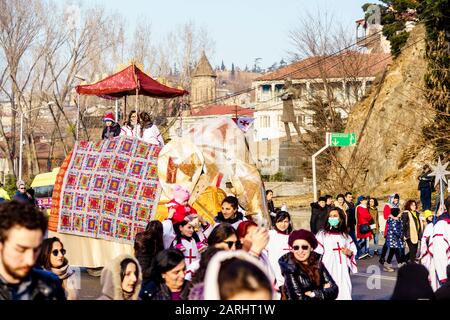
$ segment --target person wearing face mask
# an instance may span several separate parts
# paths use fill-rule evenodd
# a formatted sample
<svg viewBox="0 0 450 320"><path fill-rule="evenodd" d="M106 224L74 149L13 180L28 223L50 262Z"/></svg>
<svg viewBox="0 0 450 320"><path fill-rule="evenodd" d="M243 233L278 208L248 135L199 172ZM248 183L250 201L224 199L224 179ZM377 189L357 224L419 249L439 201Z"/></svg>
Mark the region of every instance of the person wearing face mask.
<svg viewBox="0 0 450 320"><path fill-rule="evenodd" d="M320 255L314 251L318 245L317 239L312 232L302 229L293 231L289 237L288 245L292 248L291 251L282 256L279 260L280 268L285 281L282 291L287 300L334 300L337 298L339 289L334 280L324 265L320 260Z"/></svg>
<svg viewBox="0 0 450 320"><path fill-rule="evenodd" d="M318 242L318 246L314 251L322 255L322 262L336 283L339 289L337 300L351 300L352 285L350 277L350 271L357 274L357 266L355 258L357 254L357 249L355 244L349 235L345 219L345 215L341 209L337 208L332 208L328 214L328 219L325 228L319 232L316 236Z"/></svg>

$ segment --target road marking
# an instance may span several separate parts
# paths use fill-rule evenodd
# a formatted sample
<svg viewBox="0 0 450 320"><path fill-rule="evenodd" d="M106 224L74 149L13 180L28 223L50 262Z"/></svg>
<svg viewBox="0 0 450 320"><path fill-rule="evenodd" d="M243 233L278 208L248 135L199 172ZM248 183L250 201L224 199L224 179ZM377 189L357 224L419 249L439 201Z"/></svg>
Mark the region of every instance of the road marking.
<svg viewBox="0 0 450 320"><path fill-rule="evenodd" d="M376 277L374 278L379 278L383 280L394 281L396 281L397 278L396 277L392 277L380 275L364 273L356 273L358 274L353 274L353 276L357 276L369 278L369 277L371 278Z"/></svg>

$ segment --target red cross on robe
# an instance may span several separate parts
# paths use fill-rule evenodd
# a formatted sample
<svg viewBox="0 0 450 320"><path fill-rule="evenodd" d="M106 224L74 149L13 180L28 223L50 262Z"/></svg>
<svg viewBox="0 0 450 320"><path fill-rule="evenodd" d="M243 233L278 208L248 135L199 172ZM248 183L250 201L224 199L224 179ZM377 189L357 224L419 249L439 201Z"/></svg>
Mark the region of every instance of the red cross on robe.
<svg viewBox="0 0 450 320"><path fill-rule="evenodd" d="M337 248L333 248L333 251L338 251L339 256L340 264L342 264L342 260L341 255L342 248L340 246L339 242L337 242Z"/></svg>
<svg viewBox="0 0 450 320"><path fill-rule="evenodd" d="M187 259L189 259L189 264L193 263L192 262L192 259L195 259L196 257L197 256L193 256L192 253L192 249L189 249L189 255L184 257Z"/></svg>

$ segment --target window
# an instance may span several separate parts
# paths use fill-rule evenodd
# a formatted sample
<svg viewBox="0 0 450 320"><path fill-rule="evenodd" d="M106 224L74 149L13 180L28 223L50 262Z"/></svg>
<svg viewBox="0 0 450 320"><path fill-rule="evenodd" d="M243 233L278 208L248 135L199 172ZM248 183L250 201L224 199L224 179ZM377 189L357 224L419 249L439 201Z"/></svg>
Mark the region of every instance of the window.
<svg viewBox="0 0 450 320"><path fill-rule="evenodd" d="M304 126L305 122L305 115L298 115L297 118L297 122L299 126Z"/></svg>
<svg viewBox="0 0 450 320"><path fill-rule="evenodd" d="M269 85L262 85L262 92L263 94L267 94L270 93L271 89L271 86Z"/></svg>

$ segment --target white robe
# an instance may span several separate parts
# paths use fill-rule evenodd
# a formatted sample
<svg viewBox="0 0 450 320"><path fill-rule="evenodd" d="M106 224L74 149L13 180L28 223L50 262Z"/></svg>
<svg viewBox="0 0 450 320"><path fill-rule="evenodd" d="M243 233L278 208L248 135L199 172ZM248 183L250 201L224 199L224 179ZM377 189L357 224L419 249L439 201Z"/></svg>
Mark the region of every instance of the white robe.
<svg viewBox="0 0 450 320"><path fill-rule="evenodd" d="M185 258L186 270L185 279L191 281L193 275L199 267L200 255L197 248L196 241L192 238L188 240L184 238L181 238L181 242L186 250L182 251ZM176 238L171 245L175 248L177 244Z"/></svg>
<svg viewBox="0 0 450 320"><path fill-rule="evenodd" d="M148 143L158 145L161 147L165 146L164 145L164 141L160 132L156 125L152 125L152 126L143 130L142 139L143 140Z"/></svg>
<svg viewBox="0 0 450 320"><path fill-rule="evenodd" d="M431 238L432 240L434 226L433 223L428 223L425 228L422 236L420 248L420 257L419 257L421 264L427 268L429 272L429 280L432 287L435 292L438 287L438 283L435 269L434 265L433 256L430 250Z"/></svg>
<svg viewBox="0 0 450 320"><path fill-rule="evenodd" d="M278 261L280 257L284 255L290 251L290 246L289 248L288 241L289 235L282 234L273 229L269 231L269 241L266 247L269 262L274 272L278 288L284 284L284 278L282 275L280 267Z"/></svg>
<svg viewBox="0 0 450 320"><path fill-rule="evenodd" d="M167 219L167 220L162 221L163 229L163 238L164 248L167 249L171 247L174 240L175 240L176 236L173 226L173 225L172 221Z"/></svg>
<svg viewBox="0 0 450 320"><path fill-rule="evenodd" d="M429 245L429 249L433 257L433 261L438 281L446 281L447 277L446 269L448 264L450 264L450 222L445 220L441 220L434 225L432 238Z"/></svg>
<svg viewBox="0 0 450 320"><path fill-rule="evenodd" d="M350 236L345 236L340 233L334 233L322 230L317 233L316 237L319 244L315 250L318 253L323 255L322 262L336 283L339 289L337 300L351 300L352 285L350 277L350 272L357 273L357 267L355 259L357 252L355 243L352 240ZM340 248L346 247L352 250L353 254L351 257L344 255Z"/></svg>
<svg viewBox="0 0 450 320"><path fill-rule="evenodd" d="M121 130L119 136L140 137L139 136L140 129L139 125L137 125L132 129L126 125L125 125L121 127Z"/></svg>

